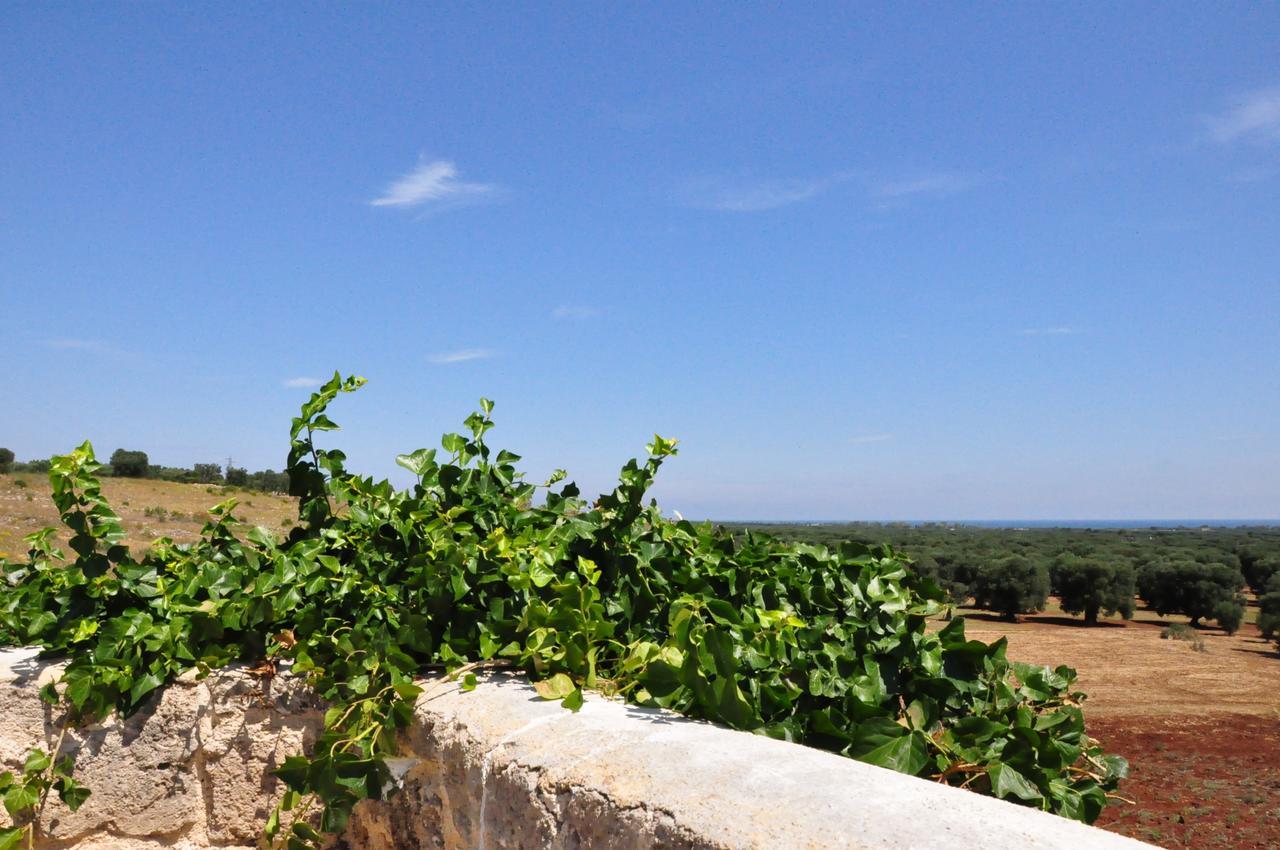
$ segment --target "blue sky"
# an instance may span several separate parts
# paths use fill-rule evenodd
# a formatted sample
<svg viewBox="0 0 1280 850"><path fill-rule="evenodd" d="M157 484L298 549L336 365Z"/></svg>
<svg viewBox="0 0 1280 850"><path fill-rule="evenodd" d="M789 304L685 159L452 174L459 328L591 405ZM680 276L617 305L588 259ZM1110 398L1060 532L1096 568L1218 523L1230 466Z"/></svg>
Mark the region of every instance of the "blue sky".
<svg viewBox="0 0 1280 850"><path fill-rule="evenodd" d="M10 5L0 46L0 321L5 359L0 439L22 458L46 456L91 437L102 455L124 445L171 465L232 458L251 468L281 468L290 418L314 381L339 369L371 380L332 411L354 468L398 480L393 455L436 442L486 395L496 400L494 442L524 454L531 475L565 466L588 492L603 490L654 431L682 440L655 493L664 506L695 518L947 518L1276 517L1280 515L1280 11L1272 4L742 5L377 6L100 3Z"/></svg>

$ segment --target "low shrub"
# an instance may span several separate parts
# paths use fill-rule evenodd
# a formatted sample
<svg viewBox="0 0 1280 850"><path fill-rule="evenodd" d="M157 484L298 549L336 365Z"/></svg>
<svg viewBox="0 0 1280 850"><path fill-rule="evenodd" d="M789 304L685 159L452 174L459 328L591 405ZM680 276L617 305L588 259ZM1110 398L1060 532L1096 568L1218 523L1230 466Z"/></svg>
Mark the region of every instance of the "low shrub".
<svg viewBox="0 0 1280 850"><path fill-rule="evenodd" d="M1193 650L1203 652L1207 649L1204 639L1191 627L1185 624L1175 623L1163 628L1160 633L1161 639L1170 639L1189 643Z"/></svg>

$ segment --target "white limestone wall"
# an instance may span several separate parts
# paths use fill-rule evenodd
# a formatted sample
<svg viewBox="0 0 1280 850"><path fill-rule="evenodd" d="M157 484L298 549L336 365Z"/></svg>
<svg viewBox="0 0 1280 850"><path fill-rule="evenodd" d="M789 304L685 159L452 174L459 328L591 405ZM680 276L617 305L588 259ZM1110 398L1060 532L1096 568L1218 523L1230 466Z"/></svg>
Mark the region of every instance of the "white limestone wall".
<svg viewBox="0 0 1280 850"><path fill-rule="evenodd" d="M468 694L451 685L431 685L423 695L396 770L402 775L400 792L387 802L362 804L339 847L355 850L426 848L501 850L603 850L793 848L880 850L1059 848L1063 850L1135 850L1144 844L1029 809L806 748L593 697L575 715L540 699L521 677L492 676ZM54 802L46 813L44 848L252 848L279 792L266 771L313 738L319 723L320 707L288 676L265 681L240 672L227 672L200 682L184 678L136 716L68 736L63 750L77 752L77 772L94 794L74 815ZM49 708L38 701L38 685L57 672L26 650L0 651L0 761L14 769L33 744L49 748L54 741Z"/></svg>

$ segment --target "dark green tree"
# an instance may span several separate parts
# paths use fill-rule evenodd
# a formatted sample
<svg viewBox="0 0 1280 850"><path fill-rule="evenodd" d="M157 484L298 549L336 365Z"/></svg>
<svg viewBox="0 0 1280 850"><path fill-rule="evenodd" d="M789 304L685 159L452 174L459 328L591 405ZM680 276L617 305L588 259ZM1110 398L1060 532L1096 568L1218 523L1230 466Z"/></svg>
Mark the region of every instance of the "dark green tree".
<svg viewBox="0 0 1280 850"><path fill-rule="evenodd" d="M11 471L15 456L14 452L10 449L0 447L0 473L7 473Z"/></svg>
<svg viewBox="0 0 1280 850"><path fill-rule="evenodd" d="M1242 621L1244 600L1240 593L1245 583L1243 575L1236 569L1221 563L1206 563L1183 561L1162 561L1149 564L1140 571L1138 580L1139 592L1150 608L1162 616L1178 613L1188 616L1194 627L1203 619L1213 619L1231 633Z"/></svg>
<svg viewBox="0 0 1280 850"><path fill-rule="evenodd" d="M1239 550L1238 554L1242 572L1247 582L1257 595L1261 595L1265 592L1271 578L1280 568L1280 551L1267 549L1260 547Z"/></svg>
<svg viewBox="0 0 1280 850"><path fill-rule="evenodd" d="M1032 613L1043 610L1050 588L1049 572L1043 563L1023 556L1012 556L989 563L979 570L974 580L972 591L976 607L998 612L1006 619L1015 621L1020 613Z"/></svg>
<svg viewBox="0 0 1280 850"><path fill-rule="evenodd" d="M149 459L146 452L119 448L112 453L109 463L114 475L121 477L129 477L140 478L147 476L149 465Z"/></svg>
<svg viewBox="0 0 1280 850"><path fill-rule="evenodd" d="M196 482L203 484L221 483L223 479L221 465L214 463L196 463L193 467Z"/></svg>
<svg viewBox="0 0 1280 850"><path fill-rule="evenodd" d="M251 489L269 493L284 493L288 491L289 485L288 476L284 473L268 469L254 472L249 475L247 486Z"/></svg>
<svg viewBox="0 0 1280 850"><path fill-rule="evenodd" d="M1257 625L1263 637L1270 639L1275 638L1280 642L1280 573L1272 575L1259 599L1259 615Z"/></svg>
<svg viewBox="0 0 1280 850"><path fill-rule="evenodd" d="M1131 617L1134 609L1135 585L1135 573L1130 563L1066 554L1056 559L1050 571L1053 591L1059 598L1062 609L1069 614L1083 614L1086 624L1097 624L1100 612L1109 615L1119 612L1126 620Z"/></svg>
<svg viewBox="0 0 1280 850"><path fill-rule="evenodd" d="M1239 628L1243 621L1245 610L1243 600L1232 600L1224 599L1215 603L1210 616L1228 634L1234 634Z"/></svg>

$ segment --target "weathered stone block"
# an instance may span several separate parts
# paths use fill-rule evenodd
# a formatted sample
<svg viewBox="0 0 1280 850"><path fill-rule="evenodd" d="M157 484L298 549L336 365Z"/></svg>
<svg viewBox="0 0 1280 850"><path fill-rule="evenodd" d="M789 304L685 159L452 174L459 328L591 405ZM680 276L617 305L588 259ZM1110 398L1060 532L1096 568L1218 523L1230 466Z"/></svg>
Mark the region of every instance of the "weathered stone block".
<svg viewBox="0 0 1280 850"><path fill-rule="evenodd" d="M491 676L468 694L450 684L428 683L395 767L402 790L388 801L362 803L339 847L349 850L576 850L587 847L602 850L879 850L974 849L1137 850L1148 845L1019 806L917 779L827 753L591 696L576 715L541 699L520 676ZM63 748L77 755L77 772L94 794L74 815L55 801L46 813L46 848L145 850L156 848L252 848L281 790L268 771L313 740L321 721L321 707L288 675L265 680L231 669L198 681L189 675L159 694L142 713L69 734ZM38 700L38 686L58 671L29 650L0 651L0 763L16 768L32 746L53 747L52 711Z"/></svg>

